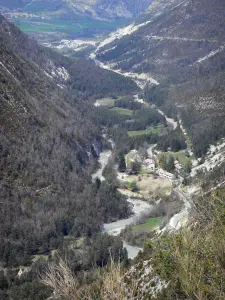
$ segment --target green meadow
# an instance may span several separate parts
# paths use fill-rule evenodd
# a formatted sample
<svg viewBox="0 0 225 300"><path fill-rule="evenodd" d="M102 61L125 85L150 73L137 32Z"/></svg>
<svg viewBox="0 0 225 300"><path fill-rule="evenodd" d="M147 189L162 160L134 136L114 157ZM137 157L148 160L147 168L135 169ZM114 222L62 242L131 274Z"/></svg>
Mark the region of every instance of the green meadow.
<svg viewBox="0 0 225 300"><path fill-rule="evenodd" d="M105 31L111 31L115 30L119 27L126 24L123 20L118 20L113 22L109 22L100 20L96 20L91 18L78 16L73 19L74 20L60 19L56 14L48 13L50 18L49 20L38 18L33 18L31 19L19 17L14 20L15 24L23 31L29 33L48 33L57 32L66 34L71 35L81 34L82 33L87 34L92 32Z"/></svg>
<svg viewBox="0 0 225 300"><path fill-rule="evenodd" d="M133 226L134 230L139 231L149 231L154 229L154 228L158 227L164 218L165 217L157 217L155 218L151 218L144 223L139 225Z"/></svg>

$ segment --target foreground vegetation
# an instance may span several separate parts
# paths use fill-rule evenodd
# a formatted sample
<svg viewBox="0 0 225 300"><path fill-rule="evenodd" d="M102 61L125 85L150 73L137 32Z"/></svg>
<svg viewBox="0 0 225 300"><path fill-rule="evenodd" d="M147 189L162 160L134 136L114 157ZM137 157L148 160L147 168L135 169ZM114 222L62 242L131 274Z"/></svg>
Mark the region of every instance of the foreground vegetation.
<svg viewBox="0 0 225 300"><path fill-rule="evenodd" d="M69 266L62 261L55 265L50 265L47 270L42 273L42 282L55 290L57 294L64 297L69 300L76 299L124 299L128 298L133 299L152 299L169 300L174 299L213 300L217 299L222 300L225 296L224 258L225 254L225 243L224 239L225 233L224 196L224 190L219 190L214 194L202 199L198 199L196 203L196 207L191 224L186 228L179 231L180 232L159 236L155 236L154 239L146 241L144 251L135 260L132 271L123 268L119 265L112 262L110 267L97 272L96 281L90 285L80 286L75 275L74 275ZM202 208L203 204L205 208L203 212Z"/></svg>

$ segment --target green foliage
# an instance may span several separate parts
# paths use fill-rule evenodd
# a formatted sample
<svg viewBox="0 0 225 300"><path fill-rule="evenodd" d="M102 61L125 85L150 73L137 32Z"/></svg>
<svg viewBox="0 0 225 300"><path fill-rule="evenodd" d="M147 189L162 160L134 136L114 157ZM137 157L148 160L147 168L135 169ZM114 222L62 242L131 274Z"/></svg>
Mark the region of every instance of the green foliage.
<svg viewBox="0 0 225 300"><path fill-rule="evenodd" d="M124 264L127 260L127 253L126 249L123 248L123 243L121 239L116 237L116 238L113 237L106 234L103 234L99 235L93 236L93 243L91 247L90 262L95 265L101 267L105 266L112 259L116 262L120 261L124 261Z"/></svg>
<svg viewBox="0 0 225 300"><path fill-rule="evenodd" d="M139 174L141 170L141 164L137 161L135 161L131 163L131 170L133 174Z"/></svg>
<svg viewBox="0 0 225 300"><path fill-rule="evenodd" d="M133 122L127 122L123 124L123 128L125 128L130 131L145 130L150 126L155 126L161 124L162 124L166 125L166 121L164 116L160 114L157 110L150 108L141 108L143 109L136 110L134 113L133 118Z"/></svg>
<svg viewBox="0 0 225 300"><path fill-rule="evenodd" d="M116 112L121 115L132 116L132 111L131 110L122 108L115 107L111 109L111 110Z"/></svg>
<svg viewBox="0 0 225 300"><path fill-rule="evenodd" d="M130 137L134 137L138 136L147 135L152 133L155 134L159 134L161 130L160 131L160 127L150 127L145 130L132 131L128 131L129 138Z"/></svg>
<svg viewBox="0 0 225 300"><path fill-rule="evenodd" d="M131 183L130 181L129 188L132 192L138 191L137 190L137 186L136 181L132 181Z"/></svg>
<svg viewBox="0 0 225 300"><path fill-rule="evenodd" d="M162 151L165 152L169 150L172 151L176 152L186 148L187 147L185 138L183 133L179 126L176 129L170 132L166 135L159 138L157 145L157 148Z"/></svg>
<svg viewBox="0 0 225 300"><path fill-rule="evenodd" d="M141 103L135 102L132 96L126 96L128 97L123 97L118 100L115 101L115 106L118 107L126 109L133 110L141 109L141 108L143 105Z"/></svg>
<svg viewBox="0 0 225 300"><path fill-rule="evenodd" d="M158 227L164 218L162 217L157 217L155 218L149 218L145 223L138 225L137 224L134 228L134 230L147 231L153 230L156 227Z"/></svg>
<svg viewBox="0 0 225 300"><path fill-rule="evenodd" d="M167 171L172 173L175 170L174 159L173 155L169 154L170 155L163 154L165 153L162 153L158 155L159 163L160 167Z"/></svg>

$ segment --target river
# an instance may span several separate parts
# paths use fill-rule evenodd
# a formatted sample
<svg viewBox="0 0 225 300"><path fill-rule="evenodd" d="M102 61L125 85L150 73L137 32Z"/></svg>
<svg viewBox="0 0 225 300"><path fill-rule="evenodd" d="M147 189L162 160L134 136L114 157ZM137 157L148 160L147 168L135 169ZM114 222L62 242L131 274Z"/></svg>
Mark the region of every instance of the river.
<svg viewBox="0 0 225 300"><path fill-rule="evenodd" d="M167 122L168 126L171 126L173 129L174 131L177 127L178 125L178 121L177 123L174 119L171 118L168 118L165 114L165 113L158 109L157 110L160 114L164 116Z"/></svg>
<svg viewBox="0 0 225 300"><path fill-rule="evenodd" d="M133 209L133 215L130 217L126 219L122 219L112 223L104 224L105 233L106 232L110 235L116 236L120 234L121 232L126 226L134 224L135 222L142 214L151 209L152 206L147 202L141 200L128 198L128 202L132 205ZM136 257L140 250L142 250L141 248L134 246L132 246L128 244L124 241L124 246L127 250L128 254L128 257L132 259Z"/></svg>
<svg viewBox="0 0 225 300"><path fill-rule="evenodd" d="M127 201L132 205L133 209L133 215L126 219L119 220L115 222L107 224L104 224L104 230L110 235L114 236L119 235L122 230L128 225L132 225L136 220L140 216L147 211L151 209L151 205L145 201L134 199L129 198ZM92 175L92 180L99 178L101 181L105 179L102 174L105 167L106 167L110 157L113 151L105 151L100 154L99 160L99 164L102 166L97 170L97 172ZM141 248L129 245L124 241L123 246L127 249L128 253L128 257L132 259L136 257L140 250L142 250ZM110 67L105 65L101 62L96 60L95 57L92 57L97 65L101 66L100 67L108 69L112 71L120 74L126 77L131 77L135 81L133 74L124 74L114 70L111 70ZM160 110L158 110L159 113L165 116L168 126L172 127L174 131L177 127L178 123L174 120L169 118ZM148 105L144 100L140 98L139 94L134 96L134 100L143 104ZM142 90L147 82L146 78L141 78L142 80L144 79L144 86L136 81L136 82ZM151 153L155 146L154 144L149 150ZM157 82L150 82L154 84L160 84Z"/></svg>
<svg viewBox="0 0 225 300"><path fill-rule="evenodd" d="M99 159L98 161L100 165L99 169L93 174L92 175L92 179L93 181L98 178L102 181L106 180L105 179L103 175L103 171L106 166L107 166L110 156L111 158L112 151L110 150L106 150L108 151L104 151L100 153Z"/></svg>
<svg viewBox="0 0 225 300"><path fill-rule="evenodd" d="M134 199L128 198L127 200L130 204L132 207L133 214L128 218L126 219L122 219L112 223L104 224L104 231L110 235L115 236L119 235L122 230L128 225L130 225L134 223L137 219L140 216L145 212L150 209L151 209L151 205L145 201L140 200L138 199ZM106 150L108 151L103 151L100 155L98 161L100 165L99 169L92 175L92 180L94 180L98 177L101 181L105 180L105 179L103 175L102 176L104 168L106 167L111 156L112 152L111 150ZM141 248L129 245L124 240L123 244L125 249L126 248L128 252L128 257L131 259L135 258L140 250L142 250Z"/></svg>

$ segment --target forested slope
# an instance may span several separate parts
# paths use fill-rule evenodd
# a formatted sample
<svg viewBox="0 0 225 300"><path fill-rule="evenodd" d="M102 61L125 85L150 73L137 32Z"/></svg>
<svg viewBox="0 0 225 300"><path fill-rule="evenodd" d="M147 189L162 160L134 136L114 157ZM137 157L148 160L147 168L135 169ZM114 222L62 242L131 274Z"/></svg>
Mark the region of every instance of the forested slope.
<svg viewBox="0 0 225 300"><path fill-rule="evenodd" d="M92 61L84 61L76 59L77 60L71 61L70 59L37 44L37 42L30 38L22 32L15 26L7 21L4 17L0 15L0 35L3 40L12 50L26 58L33 61L43 72L46 72L53 81L61 85L65 85L71 89L78 95L82 95L82 98L86 98L92 96L97 97L111 94L114 95L121 93L133 92L137 90L137 86L130 80L125 79L121 76L107 70L103 70L95 65Z"/></svg>
<svg viewBox="0 0 225 300"><path fill-rule="evenodd" d="M90 175L102 147L101 132L88 118L87 110L93 110L93 106L84 101L88 96L95 97L102 93L107 94L112 92L123 93L127 83L134 91L137 87L130 81L123 80L121 86L121 77L104 71L92 65L78 61L74 62L38 45L1 17L0 36L0 176L0 240L0 261L3 266L16 266L29 264L33 254L47 253L58 246L65 235L72 231L74 236L91 235L95 232L100 230L100 220L105 221L111 217L110 209L106 206L111 205L112 217L126 216L128 209L124 199L117 205L119 198L114 189L109 190L106 185L102 190L93 192ZM56 65L49 75L48 62L51 66ZM98 215L105 210L109 211L104 216ZM110 200L105 202L106 195L110 195ZM104 88L103 77L106 83ZM118 84L118 90L114 84Z"/></svg>

